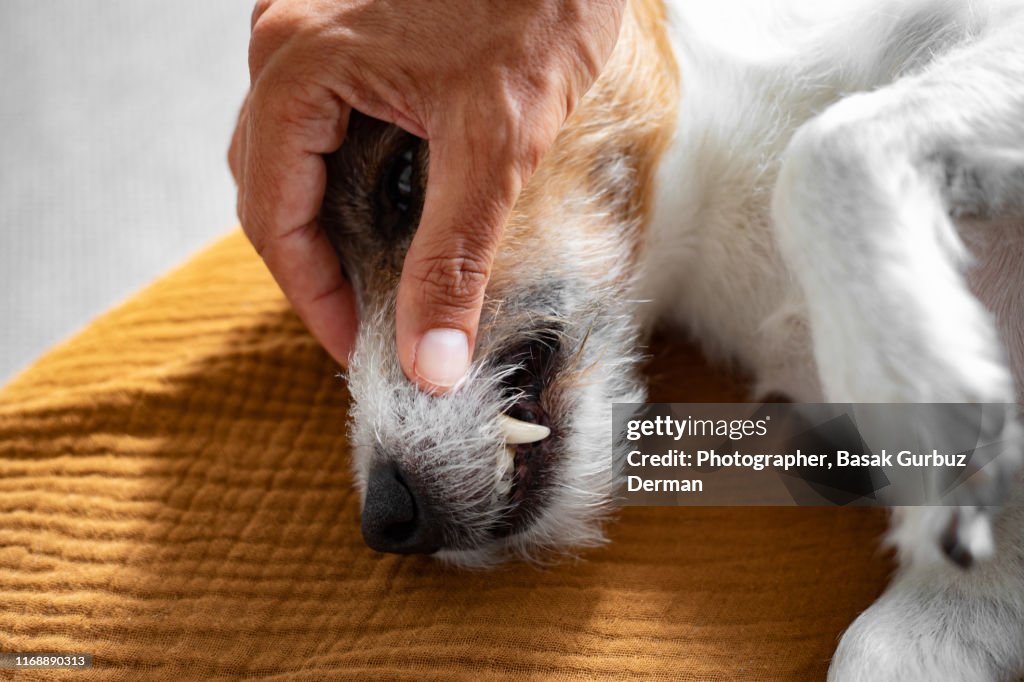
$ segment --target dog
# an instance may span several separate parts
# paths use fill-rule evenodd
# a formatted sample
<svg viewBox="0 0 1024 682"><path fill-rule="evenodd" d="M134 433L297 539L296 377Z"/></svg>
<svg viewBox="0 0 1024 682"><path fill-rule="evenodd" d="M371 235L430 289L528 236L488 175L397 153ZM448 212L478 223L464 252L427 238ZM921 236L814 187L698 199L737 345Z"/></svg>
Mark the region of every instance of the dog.
<svg viewBox="0 0 1024 682"><path fill-rule="evenodd" d="M851 0L846 2L630 0L615 51L522 194L505 229L489 283L472 370L450 394L427 396L406 379L396 358L394 303L404 257L419 220L427 177L428 144L395 127L353 113L343 148L328 158L328 186L320 218L357 293L361 327L348 372L355 478L363 499L362 532L370 547L387 552L427 552L459 565L479 566L599 545L611 498L609 434L612 403L642 403L646 393L637 369L644 341L657 324L694 336L711 356L741 365L756 378L756 392L810 402L1018 402L1024 384L1024 0ZM1024 673L1024 502L1016 458L1009 457L971 479L960 506L896 509L890 534L902 565L887 592L844 633L829 670L832 680L1007 680ZM1009 411L1005 437L1021 440L1014 410Z"/></svg>

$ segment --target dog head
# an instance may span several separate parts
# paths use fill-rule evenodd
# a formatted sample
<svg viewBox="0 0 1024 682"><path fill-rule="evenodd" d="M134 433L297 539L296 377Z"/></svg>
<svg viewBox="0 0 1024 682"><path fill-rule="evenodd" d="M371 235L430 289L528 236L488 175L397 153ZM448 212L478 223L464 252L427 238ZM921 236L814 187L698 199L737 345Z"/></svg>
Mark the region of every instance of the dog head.
<svg viewBox="0 0 1024 682"><path fill-rule="evenodd" d="M353 113L343 147L328 159L328 186L320 220L336 249L359 304L360 330L348 371L355 477L363 499L362 530L368 545L381 551L434 553L457 563L480 566L511 556L536 557L546 549L564 550L598 543L612 488L612 402L641 402L645 395L636 373L637 313L630 299L631 277L649 207L654 170L674 125L674 68L666 52L631 14L608 68L563 129L558 141L521 195L506 226L489 282L470 375L445 395L426 395L405 378L397 358L394 320L396 295L403 261L419 220L426 185L429 145L395 127Z"/></svg>

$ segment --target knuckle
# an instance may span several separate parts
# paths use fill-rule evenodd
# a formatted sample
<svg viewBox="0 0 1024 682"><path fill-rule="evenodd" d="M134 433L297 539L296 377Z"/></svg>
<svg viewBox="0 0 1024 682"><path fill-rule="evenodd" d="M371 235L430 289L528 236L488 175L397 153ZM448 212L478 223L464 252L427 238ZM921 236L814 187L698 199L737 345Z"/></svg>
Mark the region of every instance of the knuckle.
<svg viewBox="0 0 1024 682"><path fill-rule="evenodd" d="M495 172L499 169L511 170L523 177L529 177L540 165L552 145L564 119L563 112L553 111L550 98L541 97L539 101L532 101L537 96L535 89L532 94L505 93L504 98L495 98L496 106L486 120L497 122L484 129L472 132L477 135L469 139L473 149L477 150L486 167Z"/></svg>
<svg viewBox="0 0 1024 682"><path fill-rule="evenodd" d="M273 53L281 47L287 40L301 29L302 17L292 12L280 11L268 11L270 3L266 6L257 18L255 14L251 30L248 55L250 76L254 79L268 61Z"/></svg>
<svg viewBox="0 0 1024 682"><path fill-rule="evenodd" d="M450 257L446 256L428 259L422 268L417 271L416 282L421 292L422 303L435 311L443 313L459 314L476 307L481 299L489 277L489 265L485 259L465 256Z"/></svg>
<svg viewBox="0 0 1024 682"><path fill-rule="evenodd" d="M317 83L303 79L296 79L285 85L280 91L281 96L276 98L277 112L281 124L299 129L306 129L321 123L329 116L325 109L325 101L329 101L327 94Z"/></svg>
<svg viewBox="0 0 1024 682"><path fill-rule="evenodd" d="M254 6L251 17L250 27L252 30L263 15L270 7L274 0L257 0Z"/></svg>
<svg viewBox="0 0 1024 682"><path fill-rule="evenodd" d="M519 160L520 168L520 172L526 176L531 175L541 164L549 148L549 144L539 136L535 135L531 135L524 140Z"/></svg>

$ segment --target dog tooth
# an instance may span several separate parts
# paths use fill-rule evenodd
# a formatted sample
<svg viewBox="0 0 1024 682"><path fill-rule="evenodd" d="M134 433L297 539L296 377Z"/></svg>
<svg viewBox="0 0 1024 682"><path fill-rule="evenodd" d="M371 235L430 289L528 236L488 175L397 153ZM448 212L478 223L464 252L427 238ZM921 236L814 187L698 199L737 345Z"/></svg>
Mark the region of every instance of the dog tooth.
<svg viewBox="0 0 1024 682"><path fill-rule="evenodd" d="M496 474L499 479L508 478L514 467L515 448L506 445L499 448L496 464Z"/></svg>
<svg viewBox="0 0 1024 682"><path fill-rule="evenodd" d="M503 477L498 480L496 488L497 493L501 497L506 497L511 490L511 479Z"/></svg>
<svg viewBox="0 0 1024 682"><path fill-rule="evenodd" d="M550 429L545 426L521 421L502 414L499 418L499 423L507 444L512 445L536 443L550 436Z"/></svg>

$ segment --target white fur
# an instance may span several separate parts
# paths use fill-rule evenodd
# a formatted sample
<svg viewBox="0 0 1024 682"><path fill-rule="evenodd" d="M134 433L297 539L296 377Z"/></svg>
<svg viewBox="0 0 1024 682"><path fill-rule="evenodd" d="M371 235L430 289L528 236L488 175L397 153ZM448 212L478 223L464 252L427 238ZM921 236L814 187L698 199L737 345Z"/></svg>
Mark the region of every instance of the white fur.
<svg viewBox="0 0 1024 682"><path fill-rule="evenodd" d="M650 301L647 320L669 320L691 331L714 354L740 363L756 375L760 391L780 391L799 400L849 402L1014 402L1024 376L1024 237L1024 9L1019 0L863 0L840 2L721 0L711 3L671 1L671 34L683 85L676 138L659 171L656 207L636 295ZM898 513L892 537L904 562L901 573L881 600L863 615L842 640L830 677L835 680L1003 680L1024 673L1024 518L1018 495L998 523L995 557L967 572L939 561L938 536L954 522L960 543L982 556L992 550L989 518L980 507L1000 504L1020 462L1007 461L970 486L962 508L913 508ZM1019 216L1002 226L967 216L988 211ZM1018 427L1010 416L1007 436L1020 439Z"/></svg>

